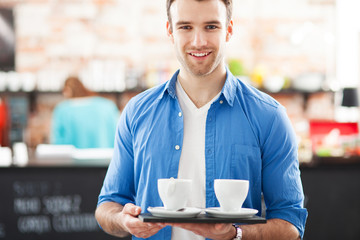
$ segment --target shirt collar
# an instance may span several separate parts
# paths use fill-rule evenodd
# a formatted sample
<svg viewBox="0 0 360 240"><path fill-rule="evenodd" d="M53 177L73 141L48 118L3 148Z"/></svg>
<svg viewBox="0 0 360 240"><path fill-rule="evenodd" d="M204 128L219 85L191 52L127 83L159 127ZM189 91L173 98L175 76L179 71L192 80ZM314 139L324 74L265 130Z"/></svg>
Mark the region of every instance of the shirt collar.
<svg viewBox="0 0 360 240"><path fill-rule="evenodd" d="M230 106L233 106L234 99L235 99L237 84L236 85L237 80L233 75L228 68L227 66L226 68L226 80L222 90L222 94Z"/></svg>
<svg viewBox="0 0 360 240"><path fill-rule="evenodd" d="M163 98L165 92L169 92L168 93L172 98L176 98L176 83L178 75L180 71L181 70L177 70L169 81L167 82L163 91L161 95L160 93L159 99Z"/></svg>
<svg viewBox="0 0 360 240"><path fill-rule="evenodd" d="M228 103L231 107L233 104L236 92L236 79L232 74L228 68L226 66L226 78L225 83L221 92L221 94L220 99L222 95L224 98ZM178 75L180 70L177 70L172 77L166 84L164 90L160 96L159 95L159 99L163 97L165 92L167 91L168 93L172 98L176 98L176 83Z"/></svg>

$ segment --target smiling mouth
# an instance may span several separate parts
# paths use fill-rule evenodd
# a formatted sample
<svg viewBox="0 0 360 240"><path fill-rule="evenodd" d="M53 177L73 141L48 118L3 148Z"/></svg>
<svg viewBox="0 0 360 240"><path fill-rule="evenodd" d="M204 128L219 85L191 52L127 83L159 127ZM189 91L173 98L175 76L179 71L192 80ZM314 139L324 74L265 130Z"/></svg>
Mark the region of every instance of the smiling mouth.
<svg viewBox="0 0 360 240"><path fill-rule="evenodd" d="M212 52L198 52L196 53L188 53L192 56L197 57L203 57L207 56Z"/></svg>

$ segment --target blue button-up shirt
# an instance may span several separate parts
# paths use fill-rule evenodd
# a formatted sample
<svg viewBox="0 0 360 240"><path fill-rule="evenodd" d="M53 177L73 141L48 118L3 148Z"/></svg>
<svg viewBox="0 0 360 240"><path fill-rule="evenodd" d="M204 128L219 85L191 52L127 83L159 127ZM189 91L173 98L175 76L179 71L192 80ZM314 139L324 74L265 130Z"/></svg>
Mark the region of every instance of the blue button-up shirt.
<svg viewBox="0 0 360 240"><path fill-rule="evenodd" d="M303 208L303 193L297 156L297 140L284 108L274 99L237 79L227 70L227 77L219 98L215 100L208 111L206 122L205 145L206 180L206 207L214 207L219 205L214 192L214 179L244 179L249 180L249 193L242 207L258 209L261 215L261 196L263 192L266 208L266 219L279 218L285 220L296 226L302 237L304 232L307 210ZM184 125L180 107L176 94L177 71L170 81L141 93L129 101L120 118L115 139L114 156L109 166L99 198L98 204L109 201L117 202L123 205L127 203L133 203L141 207L145 213L148 206L163 206L157 190L157 179L164 178L177 177L182 146ZM171 227L166 227L149 239L171 239Z"/></svg>

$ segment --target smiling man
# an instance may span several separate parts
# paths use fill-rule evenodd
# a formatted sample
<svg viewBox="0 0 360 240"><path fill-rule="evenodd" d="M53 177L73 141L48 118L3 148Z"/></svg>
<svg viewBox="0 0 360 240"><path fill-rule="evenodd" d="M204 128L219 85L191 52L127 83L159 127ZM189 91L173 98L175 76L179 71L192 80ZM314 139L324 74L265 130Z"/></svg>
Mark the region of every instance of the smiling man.
<svg viewBox="0 0 360 240"><path fill-rule="evenodd" d="M232 36L233 24L231 18L232 0L167 0L167 33L174 46L181 67L168 82L139 94L129 102L121 116L115 140L114 156L109 167L99 198L96 217L103 230L115 236L133 235L133 239L143 238L176 240L181 239L298 239L303 236L307 212L303 207L303 193L298 165L296 137L283 107L272 98L235 78L226 67L224 60L225 46ZM157 178L172 178L193 179L193 187L188 206L203 208L220 206L214 192L214 179L247 179L250 184L248 196L244 203L244 207L257 209L261 215L261 199L263 194L265 202L267 223L250 225L235 226L231 224L165 224L143 223L136 217L142 212L146 212L149 206L163 206L157 191Z"/></svg>

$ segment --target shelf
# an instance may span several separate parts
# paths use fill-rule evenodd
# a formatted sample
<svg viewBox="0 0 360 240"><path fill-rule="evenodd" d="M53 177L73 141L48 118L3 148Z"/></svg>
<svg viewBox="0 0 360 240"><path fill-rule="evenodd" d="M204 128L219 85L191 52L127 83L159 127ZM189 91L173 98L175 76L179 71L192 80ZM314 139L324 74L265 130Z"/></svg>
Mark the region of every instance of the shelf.
<svg viewBox="0 0 360 240"><path fill-rule="evenodd" d="M1 94L8 95L28 95L47 94L62 94L62 92L60 91L37 91L39 90L31 91L12 91L6 90L4 91L0 91ZM102 91L96 92L94 93L101 94L119 94L131 92L140 92L146 90L144 89L139 88L135 88L133 89L127 89L123 91Z"/></svg>
<svg viewBox="0 0 360 240"><path fill-rule="evenodd" d="M313 156L313 157L312 161L308 162L301 162L300 164L300 168L302 169L304 168L309 169L313 168L314 169L321 167L319 168L339 168L346 167L344 168L355 167L360 167L360 156L351 156L325 157Z"/></svg>
<svg viewBox="0 0 360 240"><path fill-rule="evenodd" d="M266 93L270 95L281 94L297 94L308 95L320 93L334 93L334 91L328 90L322 90L312 91L314 92L300 90L294 89L293 88L285 89L282 90L277 92L272 92L262 88L258 90Z"/></svg>

